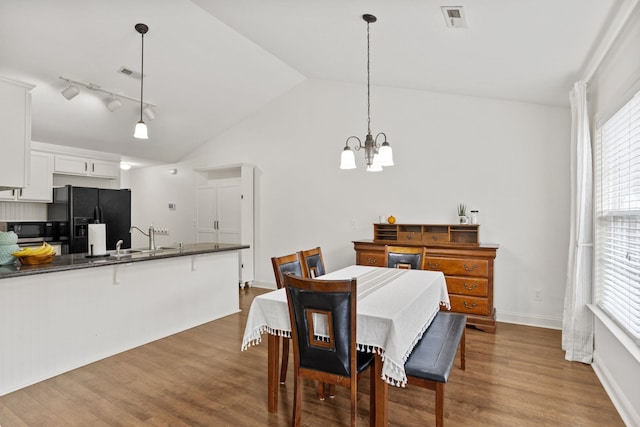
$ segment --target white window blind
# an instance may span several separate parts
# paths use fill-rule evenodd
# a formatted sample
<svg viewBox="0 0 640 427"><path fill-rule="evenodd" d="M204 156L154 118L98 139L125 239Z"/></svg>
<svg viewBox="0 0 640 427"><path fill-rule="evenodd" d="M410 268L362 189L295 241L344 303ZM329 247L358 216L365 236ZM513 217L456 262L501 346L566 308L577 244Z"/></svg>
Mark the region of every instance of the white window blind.
<svg viewBox="0 0 640 427"><path fill-rule="evenodd" d="M620 110L596 131L595 146L595 165L594 182L596 207L595 240L595 280L597 305L610 316L640 345L640 91Z"/></svg>

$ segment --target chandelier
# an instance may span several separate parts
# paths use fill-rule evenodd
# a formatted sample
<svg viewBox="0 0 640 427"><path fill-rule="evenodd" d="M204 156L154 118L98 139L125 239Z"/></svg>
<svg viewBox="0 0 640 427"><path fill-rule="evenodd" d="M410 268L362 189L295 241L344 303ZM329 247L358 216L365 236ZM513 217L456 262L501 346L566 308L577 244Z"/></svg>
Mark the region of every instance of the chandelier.
<svg viewBox="0 0 640 427"><path fill-rule="evenodd" d="M374 139L371 133L370 104L370 36L369 25L377 21L375 16L365 13L362 17L367 24L367 128L368 128L364 143L356 136L352 136L348 137L341 155L340 169L354 169L356 168L354 151L364 150L366 166L366 170L373 172L381 171L383 167L394 165L392 151L391 147L387 140L386 134L382 132L378 133ZM381 144L377 141L380 137L384 138ZM349 146L351 140L354 144L353 149Z"/></svg>

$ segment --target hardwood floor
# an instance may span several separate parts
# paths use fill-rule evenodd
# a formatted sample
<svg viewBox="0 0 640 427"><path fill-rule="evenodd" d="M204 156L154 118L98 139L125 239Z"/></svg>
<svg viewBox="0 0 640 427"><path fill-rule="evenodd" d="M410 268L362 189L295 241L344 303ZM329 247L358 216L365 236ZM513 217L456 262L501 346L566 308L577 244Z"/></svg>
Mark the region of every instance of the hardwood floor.
<svg viewBox="0 0 640 427"><path fill-rule="evenodd" d="M267 340L241 353L240 348L247 313L253 297L266 291L257 287L240 290L242 312L97 362L4 396L0 397L0 423L2 427L31 426L286 426L290 424L293 383L291 370L282 388L278 414L268 414L266 406L267 370ZM457 359L446 387L445 422L448 426L625 426L589 365L566 362L560 347L560 331L500 323L495 335L467 328L467 371L461 371ZM389 387L389 421L392 426L434 426L434 393L425 389ZM338 387L336 399L317 401L315 384L308 382L305 389L302 420L306 426L347 425L349 421L348 390ZM368 379L362 378L359 383L358 425L368 425Z"/></svg>

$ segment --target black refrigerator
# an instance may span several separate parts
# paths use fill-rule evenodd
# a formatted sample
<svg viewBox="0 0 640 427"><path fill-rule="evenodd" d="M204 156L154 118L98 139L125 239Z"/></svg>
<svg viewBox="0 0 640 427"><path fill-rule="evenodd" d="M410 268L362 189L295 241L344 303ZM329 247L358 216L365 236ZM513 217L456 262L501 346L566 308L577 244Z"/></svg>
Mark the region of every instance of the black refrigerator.
<svg viewBox="0 0 640 427"><path fill-rule="evenodd" d="M97 223L104 223L106 231L106 250L114 250L117 240L123 240L122 248L131 248L131 239L129 231L131 226L131 190L127 189L118 190L68 186L53 189L53 202L48 204L48 221L65 221L69 224L68 229L69 253L88 253L88 224Z"/></svg>

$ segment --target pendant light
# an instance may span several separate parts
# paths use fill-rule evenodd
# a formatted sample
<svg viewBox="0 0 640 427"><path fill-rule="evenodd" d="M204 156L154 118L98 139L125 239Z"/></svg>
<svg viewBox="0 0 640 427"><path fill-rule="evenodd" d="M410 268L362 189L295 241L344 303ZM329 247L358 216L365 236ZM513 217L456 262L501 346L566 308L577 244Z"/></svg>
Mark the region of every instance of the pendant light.
<svg viewBox="0 0 640 427"><path fill-rule="evenodd" d="M356 136L352 136L348 137L341 155L340 169L356 169L354 150L364 149L366 166L366 170L372 172L382 171L383 166L394 166L392 150L385 133L381 132L374 139L371 134L370 117L370 38L369 25L377 21L375 16L366 13L362 17L367 24L367 129L367 133L364 143ZM352 139L357 141L352 149L348 144ZM378 139L381 135L384 139L381 145L378 143Z"/></svg>
<svg viewBox="0 0 640 427"><path fill-rule="evenodd" d="M148 139L147 127L143 120L143 92L144 70L144 36L148 31L148 26L142 23L135 24L136 31L141 34L141 47L142 45L141 54L141 74L140 107L140 118L139 122L135 126L134 138L141 139Z"/></svg>

